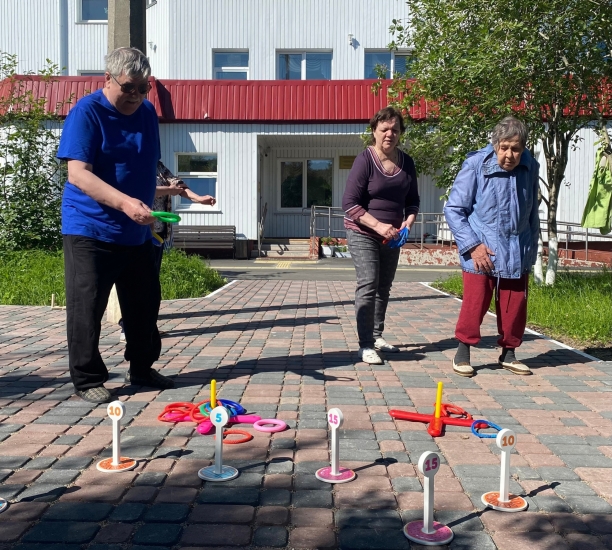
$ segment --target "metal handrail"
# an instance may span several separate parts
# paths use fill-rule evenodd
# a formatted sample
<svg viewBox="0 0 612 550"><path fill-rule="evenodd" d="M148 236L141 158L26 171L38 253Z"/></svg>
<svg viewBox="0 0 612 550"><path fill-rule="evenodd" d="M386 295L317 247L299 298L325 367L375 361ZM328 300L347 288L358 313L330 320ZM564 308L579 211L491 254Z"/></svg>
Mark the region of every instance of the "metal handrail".
<svg viewBox="0 0 612 550"><path fill-rule="evenodd" d="M435 225L435 244L448 242L452 246L454 239L442 212L420 212L417 216L411 232L412 239L408 241L414 244L420 243L421 250L425 244L425 225ZM332 229L332 219L344 218L344 210L339 207L329 207L312 205L311 209L310 232L311 237L317 236L317 232L331 238L333 233L345 234L345 229ZM585 236L585 258L588 262L589 244L589 236L605 240L612 239L612 234L608 235L594 234L592 229L590 234L588 228L584 228L578 223L557 221L557 235L565 235L565 250L569 250L569 242L572 242L572 237ZM317 227L317 219L327 220L326 227ZM542 230L546 233L546 220L541 220ZM572 230L580 227L580 231Z"/></svg>
<svg viewBox="0 0 612 550"><path fill-rule="evenodd" d="M266 201L263 209L261 218L258 224L258 257L261 258L262 256L261 251L261 247L263 239L264 231L264 226L267 213L267 207L268 205Z"/></svg>
<svg viewBox="0 0 612 550"><path fill-rule="evenodd" d="M339 207L330 207L313 205L311 208L310 231L310 236L313 237L322 232L323 236L332 237L332 233L339 233L345 235L347 230L343 229L332 229L332 219L344 219L345 215L344 210ZM435 224L436 228L436 243L441 242L443 243L447 241L452 245L453 239L445 219L443 213L436 213L420 212L418 215L412 230L412 235L419 236L419 240L413 238L412 243L420 242L420 247L423 248L425 236L424 226L430 224ZM317 227L317 220L326 220L325 227ZM439 235L444 231L448 231L449 238L443 238Z"/></svg>

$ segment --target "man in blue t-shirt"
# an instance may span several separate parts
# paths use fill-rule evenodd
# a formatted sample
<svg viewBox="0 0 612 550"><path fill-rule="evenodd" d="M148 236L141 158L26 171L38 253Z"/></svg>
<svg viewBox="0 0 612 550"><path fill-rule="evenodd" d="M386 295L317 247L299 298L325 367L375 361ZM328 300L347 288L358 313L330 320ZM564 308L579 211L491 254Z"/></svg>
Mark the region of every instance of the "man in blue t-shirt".
<svg viewBox="0 0 612 550"><path fill-rule="evenodd" d="M134 48L119 48L107 55L104 87L78 101L66 118L57 157L68 162L68 176L62 200L62 232L64 241L68 347L70 373L78 396L89 402L103 403L111 400L110 392L102 385L108 380L108 372L99 352L101 322L112 286L116 285L126 337L125 359L131 363L125 382L163 389L175 387L173 381L150 367L160 356L161 342L156 323L161 299L159 281L156 273L149 225L154 221L149 207L154 201L156 185L156 168L160 155L158 119L153 105L144 98L149 90L150 65L143 53Z"/></svg>

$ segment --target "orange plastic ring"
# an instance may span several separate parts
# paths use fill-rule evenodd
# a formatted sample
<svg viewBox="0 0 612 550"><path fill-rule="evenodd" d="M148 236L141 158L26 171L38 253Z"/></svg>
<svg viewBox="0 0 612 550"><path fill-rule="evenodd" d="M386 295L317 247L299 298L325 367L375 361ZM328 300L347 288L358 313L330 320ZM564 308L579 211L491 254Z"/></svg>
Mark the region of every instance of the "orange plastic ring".
<svg viewBox="0 0 612 550"><path fill-rule="evenodd" d="M242 443L247 442L253 439L253 435L246 431L238 429L227 429L229 430L224 430L223 434L224 440L224 444L238 444ZM245 436L241 439L233 440L228 440L224 438L228 435L241 435ZM215 437L216 439L216 434Z"/></svg>

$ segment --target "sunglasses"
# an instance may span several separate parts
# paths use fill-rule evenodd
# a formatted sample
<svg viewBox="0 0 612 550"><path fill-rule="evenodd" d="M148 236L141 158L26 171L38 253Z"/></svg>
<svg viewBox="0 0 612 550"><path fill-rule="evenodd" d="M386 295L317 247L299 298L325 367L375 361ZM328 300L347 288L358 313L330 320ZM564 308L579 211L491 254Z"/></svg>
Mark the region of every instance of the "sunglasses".
<svg viewBox="0 0 612 550"><path fill-rule="evenodd" d="M116 78L111 74L111 76L120 87L120 88L123 93L130 94L137 90L140 95L146 95L150 91L152 87L149 82L142 84L138 86L132 83L126 83L122 84L118 82Z"/></svg>

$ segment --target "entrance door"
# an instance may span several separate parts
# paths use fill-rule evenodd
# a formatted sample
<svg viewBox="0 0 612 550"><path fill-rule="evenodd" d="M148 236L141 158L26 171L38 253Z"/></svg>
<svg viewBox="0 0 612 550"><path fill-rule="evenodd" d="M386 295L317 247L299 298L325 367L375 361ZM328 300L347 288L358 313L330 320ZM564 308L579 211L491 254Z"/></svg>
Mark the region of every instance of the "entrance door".
<svg viewBox="0 0 612 550"><path fill-rule="evenodd" d="M279 159L277 165L278 174L277 209L275 216L275 232L277 237L286 237L307 238L310 234L310 210L312 205L323 206L332 206L333 192L333 159L293 158L295 159Z"/></svg>

